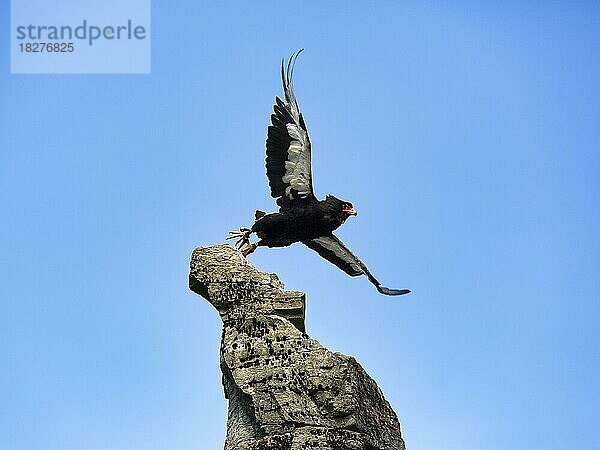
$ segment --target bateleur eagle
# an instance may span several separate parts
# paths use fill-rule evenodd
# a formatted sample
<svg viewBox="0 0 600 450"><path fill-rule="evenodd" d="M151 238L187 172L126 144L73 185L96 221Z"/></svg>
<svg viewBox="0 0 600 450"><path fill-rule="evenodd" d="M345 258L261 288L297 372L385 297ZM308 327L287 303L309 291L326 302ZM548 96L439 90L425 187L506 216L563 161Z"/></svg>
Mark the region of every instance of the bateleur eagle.
<svg viewBox="0 0 600 450"><path fill-rule="evenodd" d="M294 66L301 49L289 59L285 67L282 60L281 72L285 102L276 97L266 142L266 172L270 187L271 195L279 206L279 212L270 214L260 211L256 211L254 223L251 228L242 228L238 231L232 231L227 239L237 239L236 245L241 248L243 255L247 256L260 246L275 247L284 247L300 241L351 276L365 275L380 293L387 295L400 295L410 293L408 289L391 289L381 286L380 282L372 275L363 262L350 251L333 233L349 217L357 214L351 203L327 194L325 200L318 200L313 193L311 163L311 145L306 125L295 96L293 85L293 74ZM254 233L261 239L255 243L250 243L249 238Z"/></svg>

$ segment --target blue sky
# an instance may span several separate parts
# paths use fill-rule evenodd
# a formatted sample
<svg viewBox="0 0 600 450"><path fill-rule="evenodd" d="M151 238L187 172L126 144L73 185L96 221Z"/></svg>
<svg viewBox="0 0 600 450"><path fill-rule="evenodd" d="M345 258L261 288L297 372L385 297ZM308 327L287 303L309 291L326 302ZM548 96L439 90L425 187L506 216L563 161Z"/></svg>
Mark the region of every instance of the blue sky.
<svg viewBox="0 0 600 450"><path fill-rule="evenodd" d="M220 320L210 305L187 290L188 257L195 246L221 243L228 230L252 223L254 208L274 211L264 172L264 138L274 95L280 95L279 61L297 48L306 48L296 67L295 85L313 142L313 171L317 195L333 194L353 202L359 213L337 233L386 286L413 289L410 297L381 297L364 278L352 279L302 246L256 252L250 259L260 270L277 272L289 289L303 290L308 296L307 331L328 348L354 356L378 382L400 419L410 450L599 449L599 237L600 7L592 2L453 2L326 3L232 2L225 5L154 1L152 8L152 75L10 75L8 48L9 2L0 5L0 28L5 29L0 64L0 198L4 212L0 227L0 350L4 367L0 374L0 450L174 450L222 448L227 413L218 368Z"/></svg>

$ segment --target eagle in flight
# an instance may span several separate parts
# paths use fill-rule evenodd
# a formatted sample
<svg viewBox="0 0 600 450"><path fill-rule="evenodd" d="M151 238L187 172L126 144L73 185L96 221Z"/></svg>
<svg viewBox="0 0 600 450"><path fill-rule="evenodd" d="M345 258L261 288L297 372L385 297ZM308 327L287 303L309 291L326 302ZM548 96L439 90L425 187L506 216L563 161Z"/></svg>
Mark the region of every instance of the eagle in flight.
<svg viewBox="0 0 600 450"><path fill-rule="evenodd" d="M350 251L333 233L349 217L357 214L351 203L327 194L325 200L318 200L313 193L311 163L311 145L306 125L295 96L292 79L295 62L302 49L289 58L286 67L282 61L281 72L285 102L276 97L266 142L266 172L269 182L272 197L277 199L280 212L268 214L262 211L256 211L254 225L250 228L242 228L238 231L232 231L226 239L237 239L236 245L246 257L260 246L275 247L284 247L300 241L352 277L364 275L373 283L379 292L386 295L400 295L410 293L408 289L391 289L381 286L380 282L372 275L363 262ZM261 239L255 243L250 243L249 238L254 233Z"/></svg>

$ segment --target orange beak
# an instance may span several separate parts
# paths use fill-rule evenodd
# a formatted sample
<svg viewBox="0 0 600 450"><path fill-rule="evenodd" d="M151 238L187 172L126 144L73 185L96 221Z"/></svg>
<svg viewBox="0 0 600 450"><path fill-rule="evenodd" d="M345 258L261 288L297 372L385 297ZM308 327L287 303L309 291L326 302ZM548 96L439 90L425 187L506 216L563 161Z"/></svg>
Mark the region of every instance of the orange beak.
<svg viewBox="0 0 600 450"><path fill-rule="evenodd" d="M343 208L343 212L348 213L346 214L351 215L356 216L357 215L357 211L353 208L347 207L348 208Z"/></svg>

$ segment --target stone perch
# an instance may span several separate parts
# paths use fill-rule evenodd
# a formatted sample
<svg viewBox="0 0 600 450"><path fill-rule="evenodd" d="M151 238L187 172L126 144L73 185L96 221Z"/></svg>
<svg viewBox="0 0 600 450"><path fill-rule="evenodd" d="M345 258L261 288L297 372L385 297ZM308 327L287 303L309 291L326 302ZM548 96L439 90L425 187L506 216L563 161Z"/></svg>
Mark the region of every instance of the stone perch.
<svg viewBox="0 0 600 450"><path fill-rule="evenodd" d="M376 384L354 358L329 351L305 333L305 293L286 290L276 275L259 272L239 252L227 245L195 248L191 258L189 281L190 289L210 302L218 311L223 322L220 359L225 396L229 401L225 450L405 450L398 418Z"/></svg>

